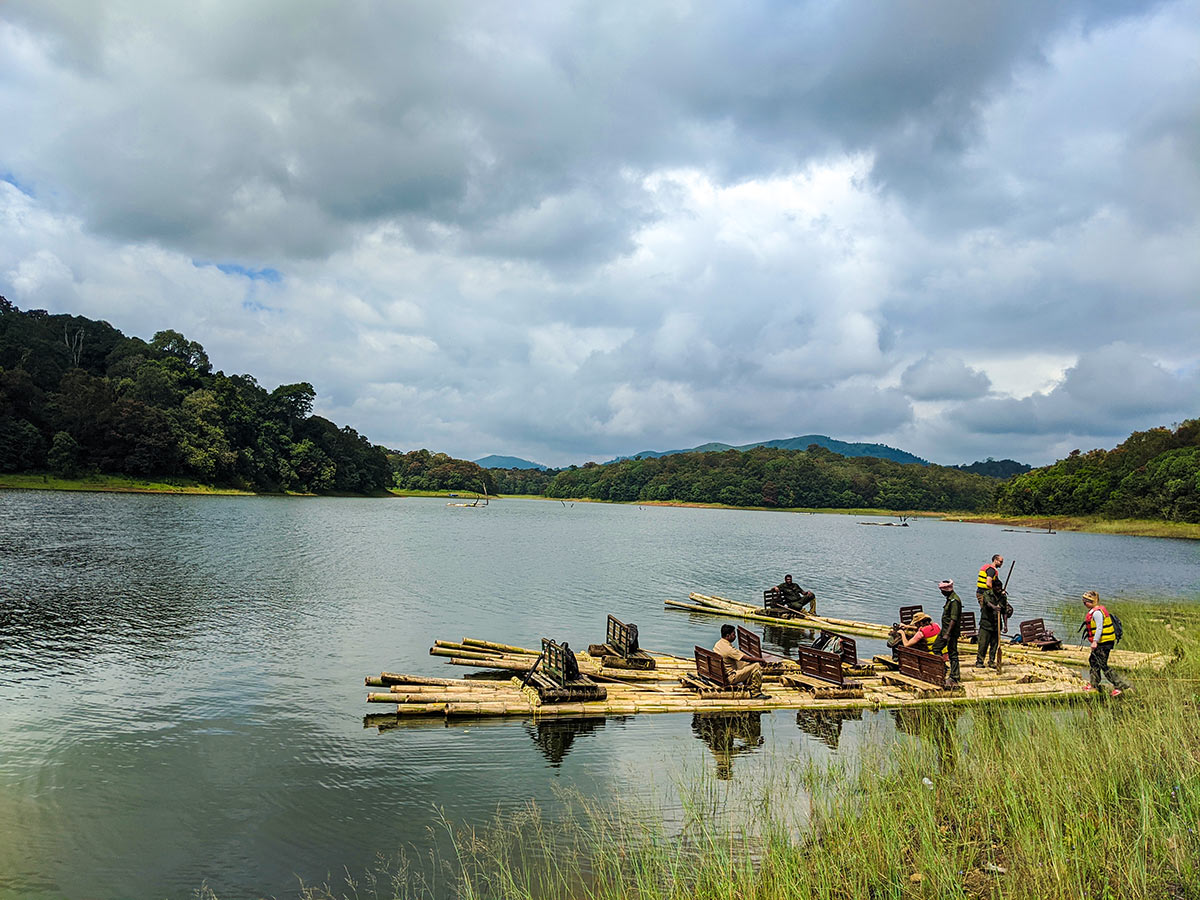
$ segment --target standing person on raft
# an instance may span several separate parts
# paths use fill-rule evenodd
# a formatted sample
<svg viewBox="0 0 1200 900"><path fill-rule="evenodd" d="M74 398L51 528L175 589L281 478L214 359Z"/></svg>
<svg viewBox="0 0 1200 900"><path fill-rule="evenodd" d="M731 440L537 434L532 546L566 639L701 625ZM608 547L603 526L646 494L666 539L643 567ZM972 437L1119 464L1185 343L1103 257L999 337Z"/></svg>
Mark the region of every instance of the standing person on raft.
<svg viewBox="0 0 1200 900"><path fill-rule="evenodd" d="M721 636L714 646L712 651L722 658L728 679L732 686L748 682L751 695L757 699L766 699L767 695L762 694L762 660L748 655L735 648L731 642L737 630L733 625L726 624L721 627Z"/></svg>
<svg viewBox="0 0 1200 900"><path fill-rule="evenodd" d="M981 567L978 574L976 595L980 606L980 621L978 629L978 644L975 668L983 667L986 656L988 667L994 667L1000 640L1001 617L1007 618L1013 612L1008 603L1003 581L999 574L1004 564L1003 555L995 554L988 563Z"/></svg>
<svg viewBox="0 0 1200 900"><path fill-rule="evenodd" d="M1107 677L1113 686L1112 696L1117 697L1129 689L1129 685L1109 667L1108 660L1117 638L1113 618L1104 606L1100 604L1097 591L1089 590L1082 595L1082 601L1086 611L1083 627L1090 646L1089 665L1090 683L1085 686L1085 690L1092 691L1100 690L1102 676Z"/></svg>
<svg viewBox="0 0 1200 900"><path fill-rule="evenodd" d="M954 589L953 580L947 579L939 582L938 587L944 598L944 605L941 622L941 630L930 651L936 654L945 651L949 666L947 687L957 687L961 681L961 675L958 648L958 641L961 628L962 612L962 603Z"/></svg>
<svg viewBox="0 0 1200 900"><path fill-rule="evenodd" d="M776 586L782 606L800 613L806 612L805 606L808 606L807 612L812 615L816 615L816 602L815 593L803 589L794 582L792 574L786 574L783 582Z"/></svg>

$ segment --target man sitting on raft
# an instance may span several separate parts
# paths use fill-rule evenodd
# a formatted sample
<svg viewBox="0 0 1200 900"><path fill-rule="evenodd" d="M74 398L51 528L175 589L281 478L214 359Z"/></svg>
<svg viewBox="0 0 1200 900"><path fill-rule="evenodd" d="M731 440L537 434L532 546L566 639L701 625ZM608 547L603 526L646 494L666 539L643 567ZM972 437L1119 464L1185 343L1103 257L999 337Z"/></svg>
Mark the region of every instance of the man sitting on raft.
<svg viewBox="0 0 1200 900"><path fill-rule="evenodd" d="M787 574L782 584L777 585L779 608L784 608L801 613L807 612L812 615L816 614L815 593L802 589L799 585L794 583L792 575Z"/></svg>

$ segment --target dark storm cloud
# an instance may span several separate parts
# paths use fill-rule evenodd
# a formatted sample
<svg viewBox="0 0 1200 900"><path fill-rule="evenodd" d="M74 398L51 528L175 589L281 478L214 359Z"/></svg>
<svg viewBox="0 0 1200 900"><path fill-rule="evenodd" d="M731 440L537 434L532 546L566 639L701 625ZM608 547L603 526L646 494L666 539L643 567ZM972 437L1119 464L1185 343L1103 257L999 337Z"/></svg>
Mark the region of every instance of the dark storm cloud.
<svg viewBox="0 0 1200 900"><path fill-rule="evenodd" d="M541 259L562 255L600 259L629 250L629 235L642 222L630 187L608 193L620 171L694 165L737 180L793 167L815 154L872 149L881 182L922 196L937 192L947 167L970 147L980 98L1008 82L1015 64L1037 59L1049 34L1126 12L1121 5L922 2L887 4L760 3L689 6L270 3L191 8L120 2L96 6L38 1L6 4L6 17L50 48L61 69L49 74L60 104L51 113L31 114L26 137L6 142L13 169L61 191L64 208L82 213L94 229L122 240L151 240L210 255L269 259L322 255L352 239L355 225L398 216L465 231L464 248ZM585 228L563 232L561 220L582 203Z"/></svg>
<svg viewBox="0 0 1200 900"><path fill-rule="evenodd" d="M1113 344L1084 355L1076 365L1067 370L1060 384L1047 392L1037 392L1023 399L999 398L981 400L956 408L950 419L974 431L990 434L1084 434L1127 435L1132 431L1193 417L1200 411L1200 372L1173 373L1126 344Z"/></svg>
<svg viewBox="0 0 1200 900"><path fill-rule="evenodd" d="M901 377L901 388L909 396L918 400L956 400L971 399L985 395L990 387L990 381L985 374L969 367L962 360L940 353L936 354L930 353L906 368Z"/></svg>

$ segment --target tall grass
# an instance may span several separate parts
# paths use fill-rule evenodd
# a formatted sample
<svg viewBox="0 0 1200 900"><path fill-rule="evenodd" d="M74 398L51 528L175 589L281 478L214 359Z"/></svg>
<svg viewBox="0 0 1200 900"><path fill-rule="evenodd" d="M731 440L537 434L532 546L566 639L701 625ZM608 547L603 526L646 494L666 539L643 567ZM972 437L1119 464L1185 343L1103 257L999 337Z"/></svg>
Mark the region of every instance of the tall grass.
<svg viewBox="0 0 1200 900"><path fill-rule="evenodd" d="M1200 626L1200 606L1124 605L1122 612L1128 649L1167 650L1174 660L1165 673L1136 677L1134 691L1115 701L1102 696L1080 709L1008 704L962 710L913 709L897 719L910 738L868 745L857 758L836 760L829 768L793 762L730 794L704 778L693 779L683 789L685 818L668 828L664 816L629 802L601 805L576 798L565 821L544 819L535 805L496 820L486 829L451 830L454 849L435 882L414 880L404 864L353 888L352 896L467 898L471 900L525 900L535 898L781 900L785 898L1200 898ZM311 899L339 895L328 887L306 891Z"/></svg>

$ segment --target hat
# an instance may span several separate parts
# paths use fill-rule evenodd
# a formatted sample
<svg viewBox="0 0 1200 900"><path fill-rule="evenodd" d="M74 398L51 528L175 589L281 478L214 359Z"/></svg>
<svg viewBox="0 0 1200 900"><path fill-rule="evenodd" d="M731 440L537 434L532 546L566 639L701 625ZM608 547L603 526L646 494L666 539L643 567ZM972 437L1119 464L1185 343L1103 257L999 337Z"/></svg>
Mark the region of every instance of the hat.
<svg viewBox="0 0 1200 900"><path fill-rule="evenodd" d="M954 590L954 583L952 579L948 579L941 581L938 585L939 590L945 592Z"/></svg>
<svg viewBox="0 0 1200 900"><path fill-rule="evenodd" d="M1098 603L1100 599L1098 593L1093 590L1089 590L1082 595L1082 598L1093 603Z"/></svg>
<svg viewBox="0 0 1200 900"><path fill-rule="evenodd" d="M918 612L911 618L911 624L916 625L920 624L922 622L931 622L932 620L930 616L923 612Z"/></svg>

